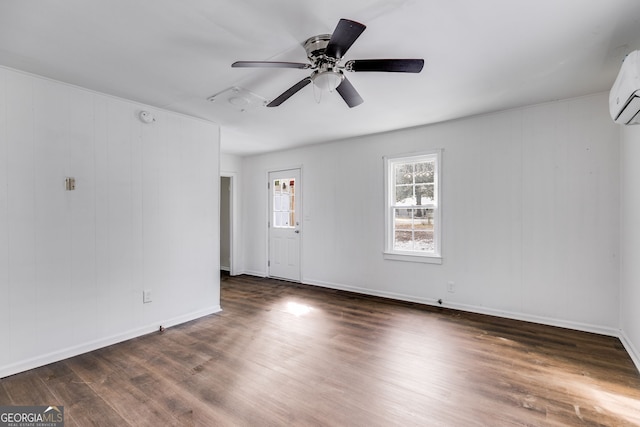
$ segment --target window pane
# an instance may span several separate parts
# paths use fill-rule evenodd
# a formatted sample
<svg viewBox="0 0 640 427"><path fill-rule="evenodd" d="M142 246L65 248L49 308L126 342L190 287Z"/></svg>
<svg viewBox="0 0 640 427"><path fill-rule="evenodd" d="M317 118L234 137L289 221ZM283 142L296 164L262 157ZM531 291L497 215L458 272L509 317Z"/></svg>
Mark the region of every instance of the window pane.
<svg viewBox="0 0 640 427"><path fill-rule="evenodd" d="M414 228L417 230L433 230L434 224L434 213L433 209L415 209L414 214Z"/></svg>
<svg viewBox="0 0 640 427"><path fill-rule="evenodd" d="M435 252L434 233L433 209L419 209L421 208L410 209L398 208L394 210L394 238L393 249L403 251L414 251Z"/></svg>
<svg viewBox="0 0 640 427"><path fill-rule="evenodd" d="M412 230L413 226L412 211L411 209L394 209L395 213L394 214L395 217L394 222L394 230Z"/></svg>
<svg viewBox="0 0 640 427"><path fill-rule="evenodd" d="M413 164L409 163L405 163L403 164L399 164L395 165L395 181L396 185L401 184L413 184Z"/></svg>
<svg viewBox="0 0 640 427"><path fill-rule="evenodd" d="M414 187L413 185L404 185L400 186L395 186L395 205L403 205L410 206L415 205L415 201L413 197L413 193Z"/></svg>
<svg viewBox="0 0 640 427"><path fill-rule="evenodd" d="M421 184L415 186L416 203L414 204L417 206L433 203L434 199L434 184Z"/></svg>
<svg viewBox="0 0 640 427"><path fill-rule="evenodd" d="M413 250L413 246L412 231L395 231L394 236L394 243L393 248L394 250L409 251Z"/></svg>
<svg viewBox="0 0 640 427"><path fill-rule="evenodd" d="M281 227L284 225L282 219L281 212L275 212L274 215L274 226L277 227Z"/></svg>
<svg viewBox="0 0 640 427"><path fill-rule="evenodd" d="M421 251L430 252L434 252L435 249L434 244L433 235L433 231L416 231L414 234L414 250Z"/></svg>
<svg viewBox="0 0 640 427"><path fill-rule="evenodd" d="M273 181L273 221L274 227L283 228L293 228L295 223L295 214L294 210L295 202L295 194L294 196L295 183L295 179L279 179Z"/></svg>
<svg viewBox="0 0 640 427"><path fill-rule="evenodd" d="M415 163L415 183L434 183L434 169L435 163L432 161L425 161L427 162Z"/></svg>

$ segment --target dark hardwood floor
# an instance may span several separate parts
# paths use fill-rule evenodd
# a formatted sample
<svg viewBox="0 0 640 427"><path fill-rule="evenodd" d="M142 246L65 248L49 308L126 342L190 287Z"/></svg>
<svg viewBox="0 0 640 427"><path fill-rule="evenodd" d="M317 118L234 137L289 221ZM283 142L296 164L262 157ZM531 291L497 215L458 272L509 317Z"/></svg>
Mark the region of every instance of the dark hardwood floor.
<svg viewBox="0 0 640 427"><path fill-rule="evenodd" d="M67 426L244 426L535 426L640 426L640 376L618 339L581 332L370 297L268 279L224 276L221 284L223 312L159 332L0 380L0 405L64 405Z"/></svg>

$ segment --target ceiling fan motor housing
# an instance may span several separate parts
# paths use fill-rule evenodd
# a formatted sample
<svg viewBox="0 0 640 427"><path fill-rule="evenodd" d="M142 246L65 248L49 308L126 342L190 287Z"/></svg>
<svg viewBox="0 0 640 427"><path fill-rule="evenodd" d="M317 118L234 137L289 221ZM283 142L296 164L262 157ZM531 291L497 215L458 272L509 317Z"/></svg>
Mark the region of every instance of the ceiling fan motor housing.
<svg viewBox="0 0 640 427"><path fill-rule="evenodd" d="M314 66L318 64L316 63L323 58L325 50L330 40L331 36L330 34L323 34L308 38L303 44L303 46L306 50L307 56Z"/></svg>
<svg viewBox="0 0 640 427"><path fill-rule="evenodd" d="M305 50L314 70L310 77L312 82L321 89L332 91L340 84L344 76L337 66L339 61L335 58L332 58L325 55L326 48L331 38L331 34L321 34L307 39L303 44Z"/></svg>

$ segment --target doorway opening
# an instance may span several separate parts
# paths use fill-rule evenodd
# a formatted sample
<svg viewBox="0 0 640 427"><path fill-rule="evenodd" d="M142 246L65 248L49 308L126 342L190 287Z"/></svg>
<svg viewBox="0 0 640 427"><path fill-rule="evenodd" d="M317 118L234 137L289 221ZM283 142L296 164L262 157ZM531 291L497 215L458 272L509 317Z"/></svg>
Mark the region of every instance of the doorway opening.
<svg viewBox="0 0 640 427"><path fill-rule="evenodd" d="M233 203L234 197L233 192L234 176L221 176L220 177L220 267L221 273L225 273L230 275L234 275L233 261L234 255L233 232L234 214Z"/></svg>

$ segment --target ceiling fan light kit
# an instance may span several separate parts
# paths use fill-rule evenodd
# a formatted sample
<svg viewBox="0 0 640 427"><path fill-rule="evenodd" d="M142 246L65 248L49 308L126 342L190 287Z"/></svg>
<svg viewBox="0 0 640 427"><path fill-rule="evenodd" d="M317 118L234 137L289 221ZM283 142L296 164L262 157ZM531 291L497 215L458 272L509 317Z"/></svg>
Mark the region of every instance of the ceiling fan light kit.
<svg viewBox="0 0 640 427"><path fill-rule="evenodd" d="M344 77L343 73L331 71L322 71L320 72L316 71L312 74L311 79L315 86L324 91L333 92L341 84Z"/></svg>
<svg viewBox="0 0 640 427"><path fill-rule="evenodd" d="M351 72L394 72L419 73L424 65L424 59L375 59L353 60L346 61L343 66L341 62L344 55L366 28L363 24L347 19L341 19L333 33L314 36L307 39L303 44L310 63L266 61L237 61L231 65L235 68L284 68L313 69L312 73L288 89L265 106L270 107L277 107L308 84L313 82L314 86L323 91L337 91L350 108L361 104L363 99L344 74L344 71Z"/></svg>

